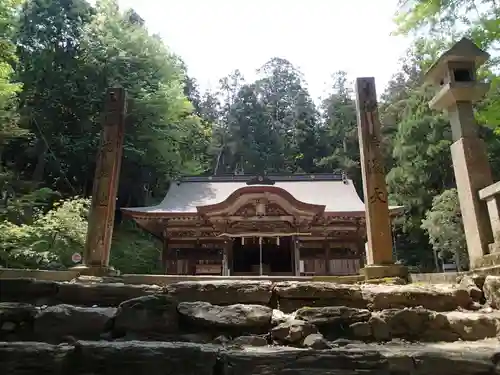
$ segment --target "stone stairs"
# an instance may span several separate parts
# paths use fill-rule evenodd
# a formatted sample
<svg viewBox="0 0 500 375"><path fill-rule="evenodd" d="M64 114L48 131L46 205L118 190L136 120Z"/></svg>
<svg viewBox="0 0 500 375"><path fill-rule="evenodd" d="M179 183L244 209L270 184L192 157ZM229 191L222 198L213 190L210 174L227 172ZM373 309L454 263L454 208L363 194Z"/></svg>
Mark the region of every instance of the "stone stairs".
<svg viewBox="0 0 500 375"><path fill-rule="evenodd" d="M226 375L379 374L399 375L408 374L500 374L500 288L500 277L490 276L485 278L463 277L457 285L410 284L406 285L374 284L339 284L324 282L229 280L179 282L162 286L123 284L119 278L109 279L81 277L70 282L57 282L28 279L0 279L0 367L2 374L17 375L44 374L69 375L127 374Z"/></svg>

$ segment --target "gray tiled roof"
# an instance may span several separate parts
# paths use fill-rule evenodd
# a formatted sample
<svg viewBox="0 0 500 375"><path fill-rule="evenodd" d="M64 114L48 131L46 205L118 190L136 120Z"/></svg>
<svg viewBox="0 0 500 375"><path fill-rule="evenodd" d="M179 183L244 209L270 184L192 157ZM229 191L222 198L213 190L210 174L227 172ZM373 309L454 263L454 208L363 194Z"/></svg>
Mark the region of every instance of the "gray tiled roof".
<svg viewBox="0 0 500 375"><path fill-rule="evenodd" d="M238 189L248 186L245 181L216 181L204 180L204 181L173 183L168 193L161 203L155 206L146 207L126 208L125 211L140 213L197 213L197 206L211 205L222 202ZM351 180L330 179L323 180L276 181L273 186L286 190L296 199L306 203L326 206L325 212L343 212L364 213L365 207L357 193ZM251 185L255 187L264 185Z"/></svg>

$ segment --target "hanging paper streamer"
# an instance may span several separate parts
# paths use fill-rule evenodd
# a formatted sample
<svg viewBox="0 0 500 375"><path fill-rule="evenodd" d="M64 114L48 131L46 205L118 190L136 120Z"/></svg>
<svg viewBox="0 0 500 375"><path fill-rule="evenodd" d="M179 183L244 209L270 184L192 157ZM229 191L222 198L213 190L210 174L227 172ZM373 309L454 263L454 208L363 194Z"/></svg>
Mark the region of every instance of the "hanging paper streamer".
<svg viewBox="0 0 500 375"><path fill-rule="evenodd" d="M277 237L276 240L276 245L279 246L280 246L280 237Z"/></svg>
<svg viewBox="0 0 500 375"><path fill-rule="evenodd" d="M245 243L245 238L243 237L241 237L241 245L243 246Z"/></svg>

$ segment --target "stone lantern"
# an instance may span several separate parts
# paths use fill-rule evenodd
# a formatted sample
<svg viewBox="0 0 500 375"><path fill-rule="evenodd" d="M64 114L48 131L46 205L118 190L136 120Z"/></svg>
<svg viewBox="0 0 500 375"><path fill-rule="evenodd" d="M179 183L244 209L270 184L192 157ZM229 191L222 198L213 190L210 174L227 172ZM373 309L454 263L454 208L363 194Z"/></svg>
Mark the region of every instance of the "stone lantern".
<svg viewBox="0 0 500 375"><path fill-rule="evenodd" d="M481 99L489 88L489 84L477 81L477 69L487 61L489 57L488 53L480 49L469 39L463 38L437 60L426 74L425 80L436 88L437 93L428 105L433 109L447 111L452 129L453 144L451 146L452 159L466 238L469 256L473 268L477 266L477 262L490 251L488 245L494 241L486 203L479 198L479 190L491 185L493 181L484 142L478 137L478 127L474 117L473 103Z"/></svg>

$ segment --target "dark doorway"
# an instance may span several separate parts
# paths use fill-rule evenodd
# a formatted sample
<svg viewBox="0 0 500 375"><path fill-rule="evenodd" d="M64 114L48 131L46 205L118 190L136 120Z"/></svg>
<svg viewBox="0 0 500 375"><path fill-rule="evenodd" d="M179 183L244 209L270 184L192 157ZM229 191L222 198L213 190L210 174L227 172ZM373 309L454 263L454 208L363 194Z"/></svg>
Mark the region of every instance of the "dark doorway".
<svg viewBox="0 0 500 375"><path fill-rule="evenodd" d="M262 238L262 266L263 274L293 274L292 255L292 237L282 237L278 240L274 237ZM243 274L249 274L258 275L260 272L260 246L258 237L250 238L235 238L233 244L233 262L232 275Z"/></svg>

